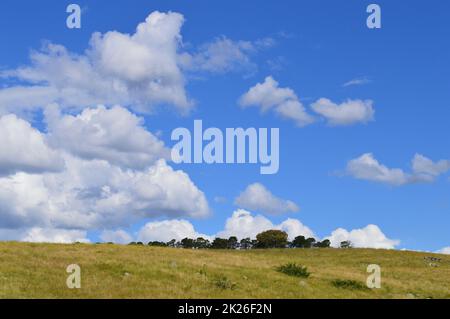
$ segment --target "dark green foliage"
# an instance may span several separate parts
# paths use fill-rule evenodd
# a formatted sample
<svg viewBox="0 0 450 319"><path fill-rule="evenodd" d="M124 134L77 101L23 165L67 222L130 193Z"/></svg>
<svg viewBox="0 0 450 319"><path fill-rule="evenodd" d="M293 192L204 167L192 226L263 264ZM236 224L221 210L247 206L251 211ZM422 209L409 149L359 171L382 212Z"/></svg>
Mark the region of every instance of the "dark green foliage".
<svg viewBox="0 0 450 319"><path fill-rule="evenodd" d="M231 236L228 240L227 248L230 249L234 249L238 248L239 243L237 237L233 236Z"/></svg>
<svg viewBox="0 0 450 319"><path fill-rule="evenodd" d="M331 242L327 239L326 239L322 241L316 242L315 247L322 248L329 248L331 244Z"/></svg>
<svg viewBox="0 0 450 319"><path fill-rule="evenodd" d="M166 243L157 241L152 241L148 243L148 246L162 247L166 247L167 245Z"/></svg>
<svg viewBox="0 0 450 319"><path fill-rule="evenodd" d="M226 239L219 238L215 238L213 242L212 243L211 248L216 249L227 249L228 245L228 240Z"/></svg>
<svg viewBox="0 0 450 319"><path fill-rule="evenodd" d="M181 240L181 247L187 249L196 247L195 246L195 241L193 239L187 238L185 238Z"/></svg>
<svg viewBox="0 0 450 319"><path fill-rule="evenodd" d="M251 249L253 246L252 242L250 238L245 238L240 241L240 248L243 249Z"/></svg>
<svg viewBox="0 0 450 319"><path fill-rule="evenodd" d="M337 288L348 289L358 289L356 290L368 289L367 287L360 282L353 280L346 280L336 279L331 282L333 286Z"/></svg>
<svg viewBox="0 0 450 319"><path fill-rule="evenodd" d="M259 234L256 236L257 240L257 247L260 248L285 248L287 245L288 234L286 232L279 230L269 230Z"/></svg>
<svg viewBox="0 0 450 319"><path fill-rule="evenodd" d="M276 268L277 271L285 274L291 276L307 278L311 275L310 274L305 266L298 265L294 263L287 263L289 264L282 265Z"/></svg>
<svg viewBox="0 0 450 319"><path fill-rule="evenodd" d="M194 247L200 249L205 249L210 248L211 244L210 244L209 240L205 239L201 237L200 237L196 239L194 243Z"/></svg>
<svg viewBox="0 0 450 319"><path fill-rule="evenodd" d="M316 241L314 238L306 238L303 236L297 236L293 241L291 244L292 247L297 248L310 248L314 246L317 246Z"/></svg>

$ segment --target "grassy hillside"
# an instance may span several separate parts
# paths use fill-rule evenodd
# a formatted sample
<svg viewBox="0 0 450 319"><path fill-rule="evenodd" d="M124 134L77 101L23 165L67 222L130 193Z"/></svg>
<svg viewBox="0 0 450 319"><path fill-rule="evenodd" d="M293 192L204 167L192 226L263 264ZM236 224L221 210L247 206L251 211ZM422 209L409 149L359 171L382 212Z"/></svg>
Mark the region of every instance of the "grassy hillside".
<svg viewBox="0 0 450 319"><path fill-rule="evenodd" d="M16 243L0 243L0 298L450 298L450 256L412 252L364 249L300 249L233 251L189 250L143 246L95 245L80 244L66 245ZM366 268L368 264L379 264L382 269L382 289L372 289L352 287L336 287L331 283L335 280L355 280L364 285L367 277ZM277 266L290 262L305 265L311 273L309 278L292 277L276 271ZM66 285L66 267L70 264L77 264L81 266L82 289L68 289ZM423 258L433 256L443 259L434 266Z"/></svg>

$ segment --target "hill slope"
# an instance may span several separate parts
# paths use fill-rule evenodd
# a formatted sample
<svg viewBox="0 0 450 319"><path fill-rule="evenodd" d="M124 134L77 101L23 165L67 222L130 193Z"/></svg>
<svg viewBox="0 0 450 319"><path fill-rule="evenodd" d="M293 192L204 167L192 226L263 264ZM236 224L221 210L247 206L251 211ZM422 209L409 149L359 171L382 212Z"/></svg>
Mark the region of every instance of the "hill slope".
<svg viewBox="0 0 450 319"><path fill-rule="evenodd" d="M102 244L98 245L79 244L67 245L15 243L0 243L0 298L450 298L450 256L401 251L361 249L298 249L235 251L189 250L140 246L126 246ZM365 267L370 264L379 264L382 271L382 289L352 288L337 288L332 283L333 279L355 280L365 285L368 274ZM312 275L307 279L288 276L275 270L276 266L291 262L307 266ZM70 264L78 264L81 268L81 289L68 289L66 285L66 267ZM424 257L439 257L442 261L430 262Z"/></svg>

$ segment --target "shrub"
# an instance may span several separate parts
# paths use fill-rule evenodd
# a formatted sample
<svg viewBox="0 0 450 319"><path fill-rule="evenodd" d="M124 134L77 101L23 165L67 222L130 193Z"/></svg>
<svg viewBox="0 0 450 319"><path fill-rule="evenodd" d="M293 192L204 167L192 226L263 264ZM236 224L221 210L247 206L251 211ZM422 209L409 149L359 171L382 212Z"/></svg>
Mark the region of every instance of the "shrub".
<svg viewBox="0 0 450 319"><path fill-rule="evenodd" d="M234 283L225 276L220 276L214 280L214 284L217 288L225 290L227 289L231 289L232 290L236 288L236 284Z"/></svg>
<svg viewBox="0 0 450 319"><path fill-rule="evenodd" d="M332 281L332 285L337 288L350 289L359 289L357 290L367 289L367 287L360 282L353 280L345 280L337 279Z"/></svg>
<svg viewBox="0 0 450 319"><path fill-rule="evenodd" d="M310 272L308 272L307 267L295 264L296 263L287 263L289 264L282 265L278 267L277 266L277 271L285 274L291 276L307 278L310 276Z"/></svg>

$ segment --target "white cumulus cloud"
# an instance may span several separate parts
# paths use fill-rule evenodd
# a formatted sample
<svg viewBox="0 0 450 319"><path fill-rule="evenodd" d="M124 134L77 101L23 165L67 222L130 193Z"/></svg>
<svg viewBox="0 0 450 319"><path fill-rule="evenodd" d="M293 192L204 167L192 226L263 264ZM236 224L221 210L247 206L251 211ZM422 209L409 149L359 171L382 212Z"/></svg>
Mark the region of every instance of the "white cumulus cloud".
<svg viewBox="0 0 450 319"><path fill-rule="evenodd" d="M412 161L412 172L406 173L403 169L397 168L389 168L381 163L374 157L372 153L366 153L355 159L350 160L347 165L346 173L354 178L389 184L397 186L414 183L425 182L433 182L438 176L447 172L450 170L450 161L442 160L435 162L428 158L420 154L416 154Z"/></svg>
<svg viewBox="0 0 450 319"><path fill-rule="evenodd" d="M313 117L307 113L304 107L293 90L289 88L283 88L279 87L279 83L270 76L265 78L264 83L259 83L249 89L239 100L239 104L243 107L255 106L260 108L262 113L272 110L279 115L284 118L292 120L300 127L310 124L314 121Z"/></svg>
<svg viewBox="0 0 450 319"><path fill-rule="evenodd" d="M356 229L349 231L343 228L339 228L333 231L329 237L327 237L331 242L331 247L339 247L342 241L350 241L355 248L366 248L389 249L393 249L400 244L400 241L387 238L385 234L381 231L379 227L375 225L369 225L361 229Z"/></svg>
<svg viewBox="0 0 450 319"><path fill-rule="evenodd" d="M276 215L285 213L290 212L295 212L299 211L299 207L292 201L279 198L274 195L263 185L259 183L253 183L246 188L235 200L235 204L241 208L248 209L248 210L257 211L268 214Z"/></svg>
<svg viewBox="0 0 450 319"><path fill-rule="evenodd" d="M311 104L311 107L314 111L324 117L331 126L348 125L359 123L366 123L374 119L373 101L369 100L348 100L340 104L337 104L326 98L322 98Z"/></svg>
<svg viewBox="0 0 450 319"><path fill-rule="evenodd" d="M196 232L193 225L187 220L182 220L174 219L172 220L167 220L154 222L150 222L143 226L139 231L137 236L138 240L142 242L157 241L167 242L173 239L179 241L185 238L190 238L195 239L199 237L202 237L206 239L210 239L210 237L206 235L202 234Z"/></svg>
<svg viewBox="0 0 450 319"><path fill-rule="evenodd" d="M143 127L143 119L138 117L123 107L116 106L109 109L102 106L84 109L79 115L60 115L56 105L47 108L45 113L48 126L48 137L51 145L65 150L76 156L86 159L104 159L111 163L125 168L142 169L150 166L162 158L168 158L169 151L158 138Z"/></svg>
<svg viewBox="0 0 450 319"><path fill-rule="evenodd" d="M129 243L133 241L133 237L128 233L126 231L122 230L118 229L120 230L107 230L103 231L100 235L100 239L105 242L110 242L118 244L125 244Z"/></svg>
<svg viewBox="0 0 450 319"><path fill-rule="evenodd" d="M19 118L15 115L9 114L0 117L0 176L7 175L22 171L30 173L39 173L47 171L57 171L63 169L64 165L64 161L58 152L49 147L45 136L26 121Z"/></svg>
<svg viewBox="0 0 450 319"><path fill-rule="evenodd" d="M151 113L159 105L172 107L181 114L187 114L195 104L186 91L187 78L196 78L199 73L223 73L237 71L252 73L258 68L251 60L251 55L274 44L274 39L266 38L253 41L232 40L224 36L217 38L189 51L187 45L183 44L181 30L185 20L181 13L153 11L131 34L114 31L92 34L87 49L81 53L70 52L65 46L48 42L39 50L32 51L29 64L21 67L0 72L0 77L11 79L13 84L19 81L20 85L10 85L0 89L0 115L11 112L27 115L52 103L59 103L64 110L81 109L95 105L102 104L109 106L122 105L143 113Z"/></svg>
<svg viewBox="0 0 450 319"><path fill-rule="evenodd" d="M430 159L420 154L416 154L412 161L412 165L414 174L419 178L417 179L422 179L426 181L431 181L435 180L438 176L447 172L450 170L450 160L441 160L434 162Z"/></svg>
<svg viewBox="0 0 450 319"><path fill-rule="evenodd" d="M374 157L372 153L366 153L359 157L350 161L347 165L346 173L351 176L358 179L368 180L378 182L390 184L398 186L405 184L410 180L408 175L402 170L397 168L393 169L389 168L384 165L380 164Z"/></svg>
<svg viewBox="0 0 450 319"><path fill-rule="evenodd" d="M288 219L278 225L274 224L268 219L261 215L253 216L251 212L242 209L238 209L233 213L231 217L227 219L224 230L217 233L217 237L227 238L234 235L240 239L249 237L253 239L257 237L255 236L263 231L275 229L286 231L288 233L289 239L293 239L297 236L302 235L306 237L315 237L313 232L306 226L302 224L299 220L293 219Z"/></svg>
<svg viewBox="0 0 450 319"><path fill-rule="evenodd" d="M55 229L41 228L35 227L30 229L26 232L25 236L20 239L21 241L28 242L51 243L66 243L81 242L88 243L89 241L86 237L86 231L78 230Z"/></svg>
<svg viewBox="0 0 450 319"><path fill-rule="evenodd" d="M12 86L0 90L0 109L14 112L20 109L27 111L55 102L60 104L65 108L82 108L99 104L131 106L140 111L151 111L155 105L168 104L175 106L180 112L187 112L193 104L188 98L185 89L185 80L178 63L178 52L181 42L180 30L184 20L181 14L171 12L165 13L155 11L148 16L146 20L138 25L134 34L128 34L112 31L103 34L94 33L91 38L89 48L82 54L71 53L63 46L49 43L40 51L34 51L31 55L31 65L3 72L2 76L16 79L27 84L20 86Z"/></svg>
<svg viewBox="0 0 450 319"><path fill-rule="evenodd" d="M124 170L105 161L94 160L88 161L65 155L67 169L58 173L31 174L19 173L6 177L0 178L0 220L4 228L37 227L48 228L93 229L126 226L141 218L163 216L177 216L202 217L209 214L209 208L205 196L194 184L186 173L173 170L163 159L144 171Z"/></svg>

